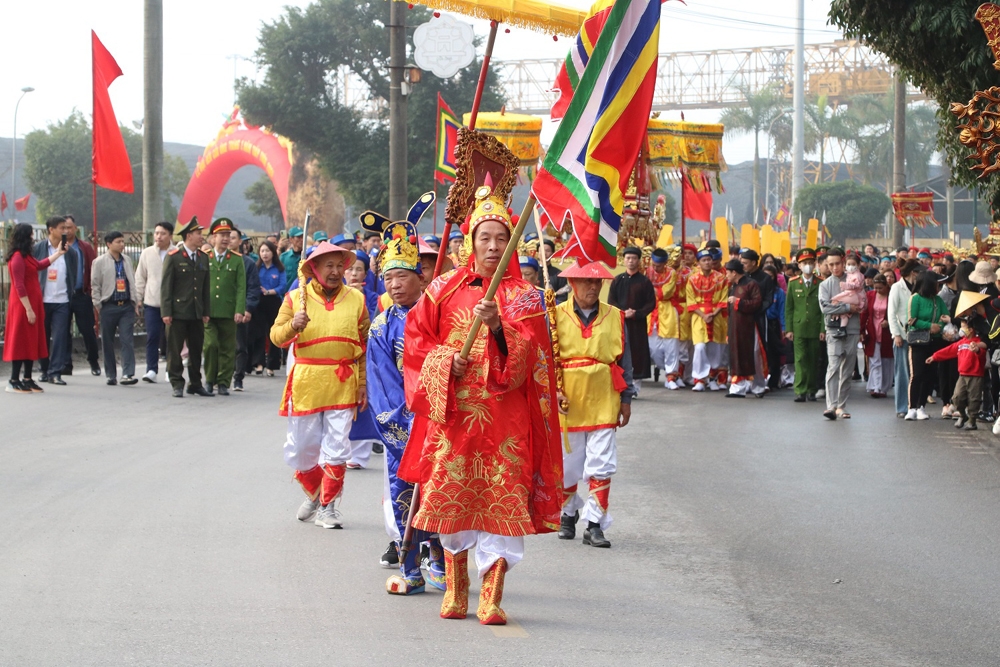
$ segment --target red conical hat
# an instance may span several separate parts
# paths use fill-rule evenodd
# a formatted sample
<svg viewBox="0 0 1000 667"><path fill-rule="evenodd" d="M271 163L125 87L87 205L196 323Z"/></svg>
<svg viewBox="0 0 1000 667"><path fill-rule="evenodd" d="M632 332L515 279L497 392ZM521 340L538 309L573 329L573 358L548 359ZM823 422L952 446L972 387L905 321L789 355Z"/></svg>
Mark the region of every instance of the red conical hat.
<svg viewBox="0 0 1000 667"><path fill-rule="evenodd" d="M579 260L570 267L560 272L560 276L568 279L572 278L579 279L613 279L613 276L601 261L595 261L584 264L581 264Z"/></svg>

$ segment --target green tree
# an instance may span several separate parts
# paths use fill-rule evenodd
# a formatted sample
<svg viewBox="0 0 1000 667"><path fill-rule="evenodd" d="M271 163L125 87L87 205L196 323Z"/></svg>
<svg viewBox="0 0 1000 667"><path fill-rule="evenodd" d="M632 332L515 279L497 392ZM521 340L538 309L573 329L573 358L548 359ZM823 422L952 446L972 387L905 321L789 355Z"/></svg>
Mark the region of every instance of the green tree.
<svg viewBox="0 0 1000 667"><path fill-rule="evenodd" d="M382 1L319 0L303 9L289 7L281 18L261 28L256 60L266 71L263 83L241 82L239 94L240 107L251 122L269 126L296 142L304 151L314 154L325 172L338 182L349 204L388 212L388 125L387 102L389 97L388 38L389 3ZM471 108L480 66L479 60L446 81L425 73L422 82L412 87L408 100L408 182L410 199L432 188L437 96L439 92L457 113ZM373 98L382 101L382 111L371 118L341 103L342 72L348 71L366 83ZM490 72L480 109L499 110L503 101L495 72ZM430 19L431 12L416 6L407 15L408 25L415 26Z"/></svg>
<svg viewBox="0 0 1000 667"><path fill-rule="evenodd" d="M67 119L51 124L44 130L33 131L25 137L25 178L30 189L37 197L36 211L39 221L60 214L72 213L80 227L88 231L93 227L91 174L92 170L92 131L84 115L75 110ZM100 229L142 229L142 136L121 125L133 171L134 193L123 193L97 188L98 225ZM176 218L176 207L172 200L182 197L190 173L180 157L166 155L165 160L165 207L170 219Z"/></svg>
<svg viewBox="0 0 1000 667"><path fill-rule="evenodd" d="M970 187L982 187L995 206L1000 206L1000 179L991 179L980 183L975 173L968 168L965 156L970 152L958 142L955 119L948 110L950 102L967 102L976 91L1000 85L1000 73L992 67L993 57L982 29L973 16L982 0L831 0L830 22L843 29L845 34L886 55L906 76L909 80L937 103L937 147L946 151L955 182Z"/></svg>
<svg viewBox="0 0 1000 667"><path fill-rule="evenodd" d="M720 117L720 122L724 125L727 132L738 135L752 134L754 138L753 189L752 211L758 211L760 204L761 183L759 147L760 133L769 131L771 123L780 115L784 100L780 90L775 86L768 86L754 93L746 83L737 86L744 98L744 104L725 109Z"/></svg>
<svg viewBox="0 0 1000 667"><path fill-rule="evenodd" d="M283 215L278 197L270 178L265 174L245 190L245 196L249 203L249 210L255 215L268 217L276 225L280 227L283 223Z"/></svg>
<svg viewBox="0 0 1000 667"><path fill-rule="evenodd" d="M848 238L866 237L876 230L883 222L891 207L890 199L885 193L871 186L859 184L853 181L837 182L803 186L796 197L794 214L806 219L826 213L826 225L836 242L842 243Z"/></svg>

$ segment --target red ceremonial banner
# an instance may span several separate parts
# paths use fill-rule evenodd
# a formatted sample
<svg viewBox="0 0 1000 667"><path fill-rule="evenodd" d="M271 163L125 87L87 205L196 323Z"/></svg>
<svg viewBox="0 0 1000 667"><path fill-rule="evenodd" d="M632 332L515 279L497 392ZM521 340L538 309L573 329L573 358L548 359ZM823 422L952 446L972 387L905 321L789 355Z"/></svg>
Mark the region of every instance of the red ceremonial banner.
<svg viewBox="0 0 1000 667"><path fill-rule="evenodd" d="M16 211L23 211L27 209L31 195L29 194L23 197L15 200L14 205Z"/></svg>
<svg viewBox="0 0 1000 667"><path fill-rule="evenodd" d="M928 225L940 226L934 217L933 204L934 193L930 192L901 192L891 194L892 203L895 216L902 226L909 227L924 227Z"/></svg>
<svg viewBox="0 0 1000 667"><path fill-rule="evenodd" d="M688 220L712 222L711 212L713 201L712 192L708 186L707 179L701 173L686 173L682 178L682 187L683 217ZM702 179L701 188L696 189L691 182L690 178Z"/></svg>
<svg viewBox="0 0 1000 667"><path fill-rule="evenodd" d="M122 75L122 71L113 57L102 44L94 31L92 31L93 85L93 133L92 156L92 183L108 189L130 193L134 190L132 169L123 137L107 89L115 79Z"/></svg>

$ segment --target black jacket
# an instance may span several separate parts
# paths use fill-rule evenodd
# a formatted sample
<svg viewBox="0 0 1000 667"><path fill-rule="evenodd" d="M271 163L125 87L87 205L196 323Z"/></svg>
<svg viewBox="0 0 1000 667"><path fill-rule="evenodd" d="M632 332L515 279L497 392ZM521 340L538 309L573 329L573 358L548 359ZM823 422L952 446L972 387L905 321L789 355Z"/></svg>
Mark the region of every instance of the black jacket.
<svg viewBox="0 0 1000 667"><path fill-rule="evenodd" d="M76 252L68 252L63 255L66 263L66 278L67 296L71 299L75 291L74 289L75 279L78 268L78 260ZM43 260L50 255L48 247L48 238L36 243L33 248L32 253L33 257L37 260ZM44 293L44 286L46 283L46 275L47 269L39 271L39 281Z"/></svg>

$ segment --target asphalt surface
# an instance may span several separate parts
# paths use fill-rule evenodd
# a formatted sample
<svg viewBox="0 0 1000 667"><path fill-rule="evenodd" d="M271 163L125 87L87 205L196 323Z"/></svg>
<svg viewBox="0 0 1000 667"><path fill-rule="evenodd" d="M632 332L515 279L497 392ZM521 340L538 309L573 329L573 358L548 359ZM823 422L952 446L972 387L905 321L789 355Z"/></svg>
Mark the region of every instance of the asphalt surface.
<svg viewBox="0 0 1000 667"><path fill-rule="evenodd" d="M906 423L894 416L891 400L872 401L855 382L851 421L825 422L820 404L793 404L787 391L761 399L725 400L721 395L666 391L647 383L619 440L619 472L612 485L612 548L604 551L546 536L528 538L526 559L508 574L504 605L512 622L505 629L437 618L441 593L403 598L386 595L378 558L387 543L381 519L382 457L373 455L370 469L348 473L343 504L345 530L324 530L293 519L302 494L281 459L285 426L276 409L282 378L247 378L247 392L225 397L171 399L168 384L109 387L87 374L38 396L0 395L0 665L360 665L400 663L446 665L983 665L998 664L1000 465L993 435L960 433L942 420Z"/></svg>

